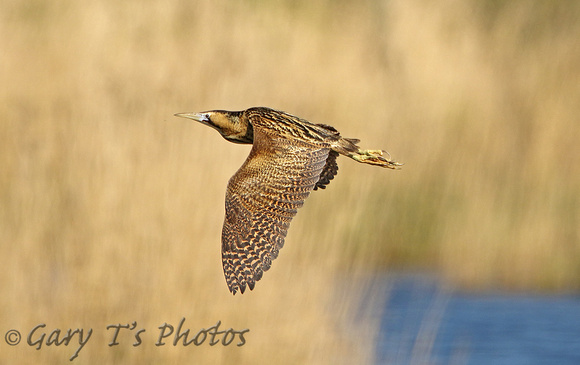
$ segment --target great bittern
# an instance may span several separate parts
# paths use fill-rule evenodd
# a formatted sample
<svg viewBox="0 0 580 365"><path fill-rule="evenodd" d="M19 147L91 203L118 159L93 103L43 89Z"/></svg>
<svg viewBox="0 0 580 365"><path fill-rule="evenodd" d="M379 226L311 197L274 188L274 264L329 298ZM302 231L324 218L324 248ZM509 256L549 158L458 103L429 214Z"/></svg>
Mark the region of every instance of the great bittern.
<svg viewBox="0 0 580 365"><path fill-rule="evenodd" d="M340 153L362 163L394 169L401 165L385 157L385 150L361 150L357 145L358 139L343 138L335 128L324 124L315 124L284 112L263 107L256 107L241 111L230 111L216 110L199 113L179 113L174 116L192 119L214 128L229 142L254 145L245 162L228 182L225 205L226 212L222 233L222 260L225 277L229 289L234 295L239 289L243 294L247 285L252 291L255 284L270 267L283 245L291 221L312 190L324 189L338 172L336 159Z"/></svg>

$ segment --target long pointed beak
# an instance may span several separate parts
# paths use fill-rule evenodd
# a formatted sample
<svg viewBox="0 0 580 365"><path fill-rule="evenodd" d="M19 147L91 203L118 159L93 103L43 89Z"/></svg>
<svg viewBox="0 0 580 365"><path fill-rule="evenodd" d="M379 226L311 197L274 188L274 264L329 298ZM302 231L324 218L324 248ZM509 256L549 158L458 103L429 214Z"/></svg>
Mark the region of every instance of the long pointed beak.
<svg viewBox="0 0 580 365"><path fill-rule="evenodd" d="M209 121L209 115L206 113L175 113L174 116L186 118L194 120L203 123L207 124Z"/></svg>

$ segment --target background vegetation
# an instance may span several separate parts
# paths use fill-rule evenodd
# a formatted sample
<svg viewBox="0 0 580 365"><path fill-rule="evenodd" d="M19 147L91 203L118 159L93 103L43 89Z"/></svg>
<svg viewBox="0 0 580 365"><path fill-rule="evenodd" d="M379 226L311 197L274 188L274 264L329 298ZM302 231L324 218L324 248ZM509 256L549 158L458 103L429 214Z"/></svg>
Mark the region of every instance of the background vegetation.
<svg viewBox="0 0 580 365"><path fill-rule="evenodd" d="M7 0L0 3L0 304L0 334L17 327L22 333L43 322L48 330L93 327L93 337L74 362L212 362L363 363L371 359L377 319L375 310L359 311L354 322L351 315L364 293L368 275L379 270L417 269L438 271L455 285L470 290L499 287L521 290L577 290L580 286L580 158L577 143L580 132L580 3L561 1L275 1L78 1ZM340 159L340 173L327 190L313 193L294 221L282 253L253 293L230 296L221 272L219 245L225 185L249 152L249 147L226 143L214 130L172 116L174 112L245 108L259 105L282 109L315 122L331 124L348 137L361 138L363 147L388 149L395 160L406 163L402 171L387 171ZM246 346L155 347L158 326L166 322L176 325L183 316L193 332L222 320L222 328L249 329ZM43 347L39 352L25 344L25 339L15 348L0 342L1 362L66 362L77 346ZM133 348L130 335L117 347L110 348L106 325L134 321L145 330L142 346Z"/></svg>

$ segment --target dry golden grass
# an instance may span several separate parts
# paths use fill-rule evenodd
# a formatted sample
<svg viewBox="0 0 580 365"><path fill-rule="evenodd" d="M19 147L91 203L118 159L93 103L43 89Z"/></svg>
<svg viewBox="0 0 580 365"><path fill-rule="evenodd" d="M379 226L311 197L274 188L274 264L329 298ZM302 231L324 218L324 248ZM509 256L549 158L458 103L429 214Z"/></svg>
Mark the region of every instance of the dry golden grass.
<svg viewBox="0 0 580 365"><path fill-rule="evenodd" d="M165 363L169 362L314 363L363 363L371 360L377 318L350 318L365 286L364 279L335 290L336 280L383 268L425 267L442 271L448 278L469 288L496 286L541 289L572 289L580 287L580 156L578 149L580 102L580 6L569 2L494 1L484 6L462 1L352 1L142 2L4 1L0 7L0 198L1 334L13 327L25 332L38 323L47 323L47 329L93 327L94 334L75 362ZM384 171L341 159L339 176L326 191L313 193L295 220L280 257L251 294L230 296L220 266L219 245L225 185L250 148L226 143L214 130L172 117L173 112L243 108L259 105L279 108L316 122L332 124L346 136L361 138L363 148L385 148L406 165L401 172ZM245 346L155 347L159 327L164 321L176 325L183 316L193 332L222 320L222 328L250 329ZM32 348L23 341L15 348L0 342L0 362L66 362L77 346ZM108 348L107 324L134 322L146 329L143 346L133 348L129 336L120 346Z"/></svg>

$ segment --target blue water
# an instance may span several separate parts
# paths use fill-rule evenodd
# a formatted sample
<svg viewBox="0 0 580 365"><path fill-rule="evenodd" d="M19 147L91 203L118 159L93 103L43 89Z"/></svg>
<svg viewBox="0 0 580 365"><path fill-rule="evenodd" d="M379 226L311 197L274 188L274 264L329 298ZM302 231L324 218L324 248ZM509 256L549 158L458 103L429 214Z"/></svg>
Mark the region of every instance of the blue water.
<svg viewBox="0 0 580 365"><path fill-rule="evenodd" d="M460 294L441 288L436 282L409 277L389 279L385 312L381 323L377 353L377 364L580 364L580 296L514 295L499 293L476 295Z"/></svg>

